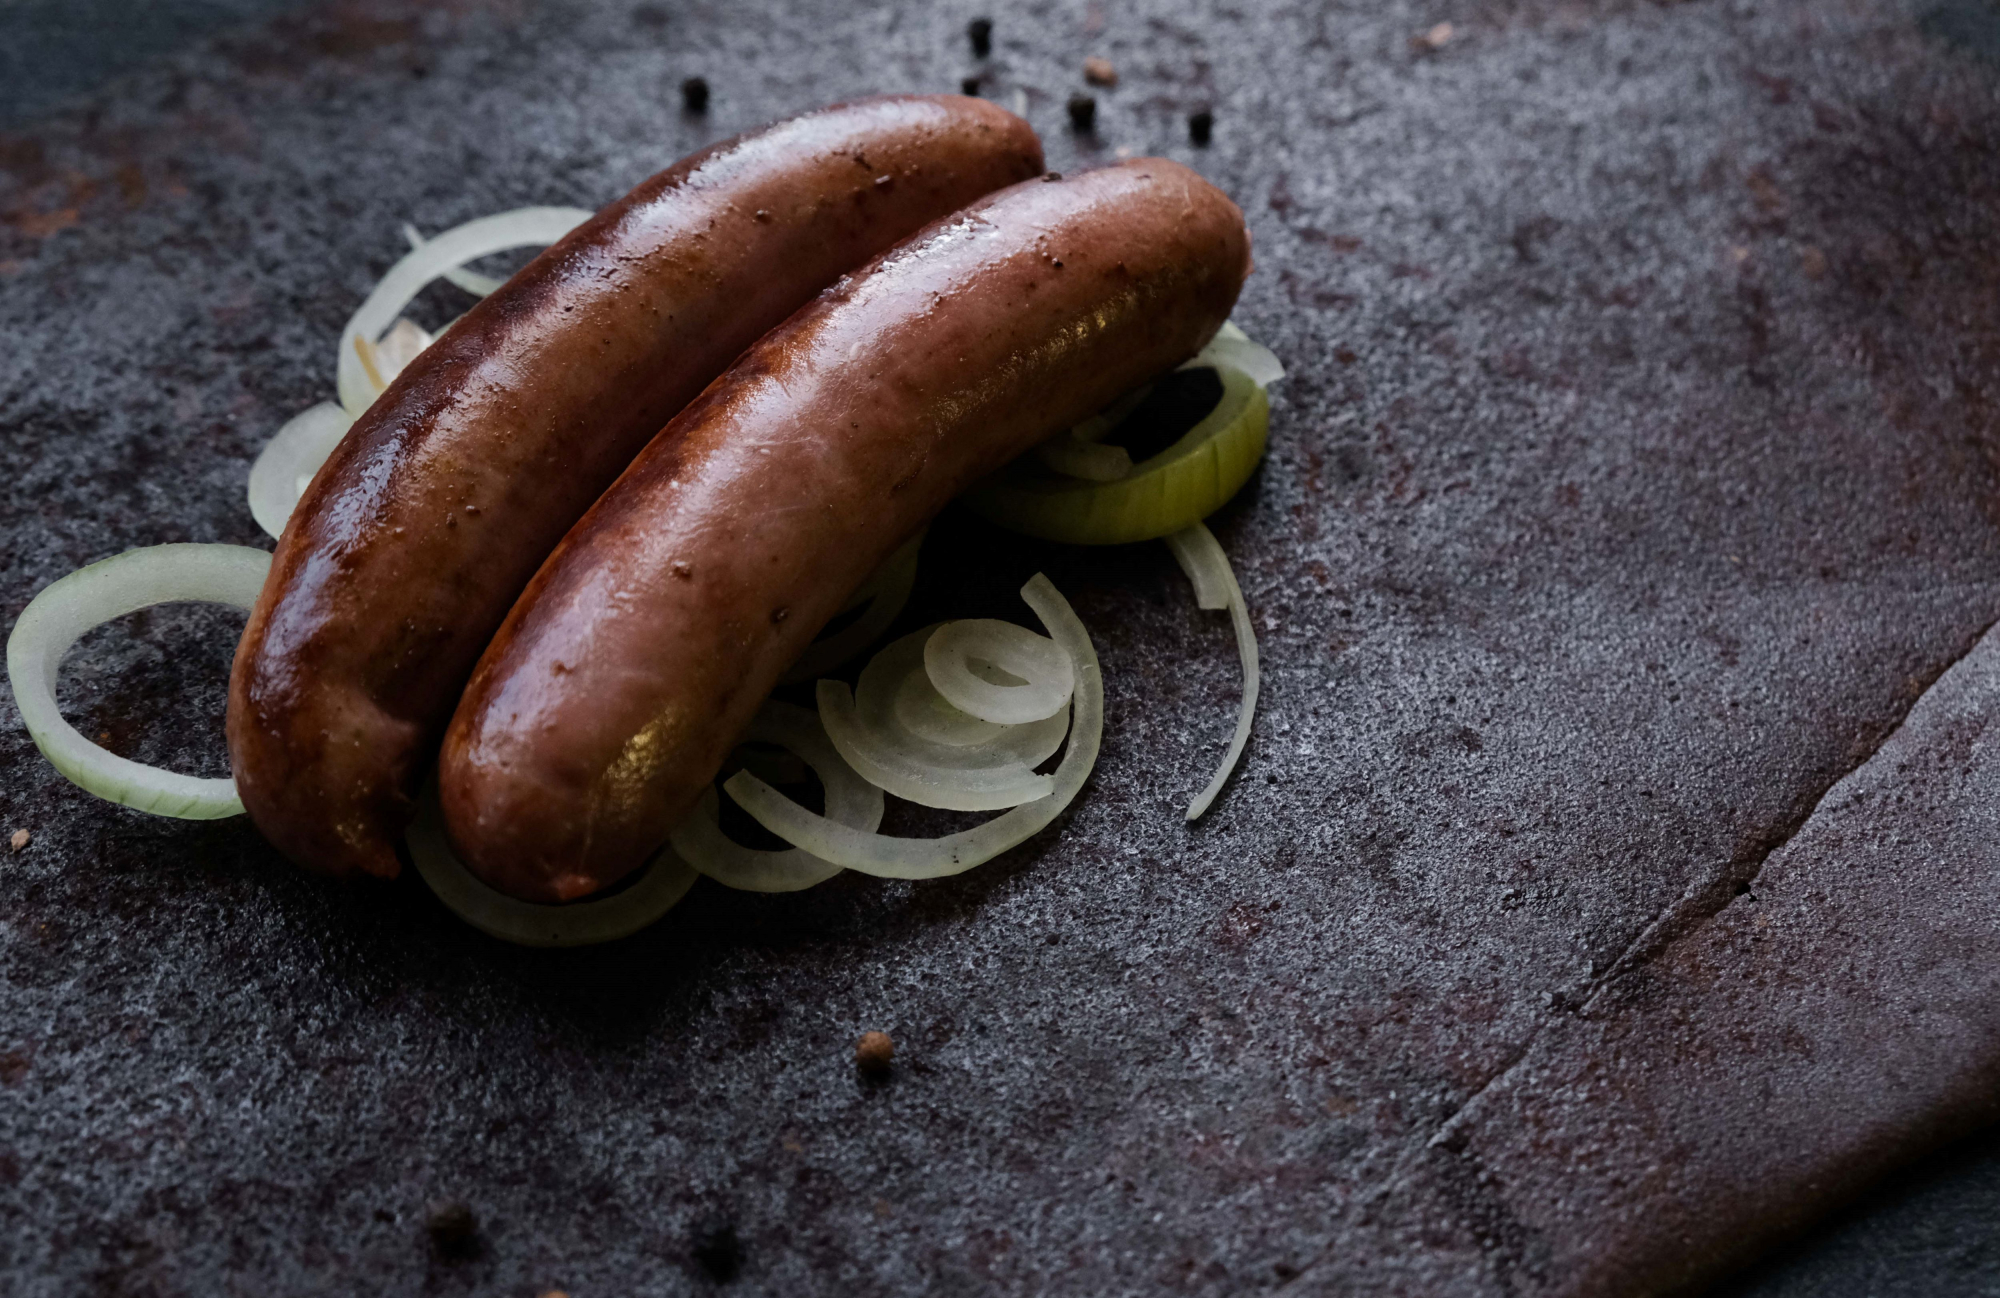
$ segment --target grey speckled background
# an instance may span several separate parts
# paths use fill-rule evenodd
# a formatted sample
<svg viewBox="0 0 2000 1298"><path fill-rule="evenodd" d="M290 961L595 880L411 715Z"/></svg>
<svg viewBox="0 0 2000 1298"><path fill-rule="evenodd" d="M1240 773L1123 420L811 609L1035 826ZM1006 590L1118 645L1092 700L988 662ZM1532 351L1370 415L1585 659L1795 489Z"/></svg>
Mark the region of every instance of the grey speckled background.
<svg viewBox="0 0 2000 1298"><path fill-rule="evenodd" d="M785 112L873 89L950 89L976 69L1004 103L1019 89L1060 170L1130 149L1189 159L1244 204L1261 264L1237 317L1287 359L1267 467L1216 527L1237 560L1264 639L1267 699L1242 777L1198 828L1177 815L1227 737L1235 670L1220 620L1196 613L1164 552L1023 550L961 518L940 524L911 619L1015 609L1008 591L1044 566L1098 636L1112 707L1104 765L1079 807L1036 843L961 880L907 886L844 878L799 897L743 897L703 884L659 927L616 948L555 956L506 950L459 927L415 882L352 890L297 876L244 825L160 822L99 804L50 773L0 702L5 824L35 841L0 863L0 1272L16 1294L930 1292L1638 1293L1709 1282L1778 1247L1732 1294L2000 1294L2000 1154L1990 1134L1935 1157L1843 1212L1853 1190L1987 1120L2000 1069L2000 863L1986 819L2000 780L1979 737L2000 651L1994 385L2000 378L2000 17L1982 0L1787 3L941 4L238 3L83 11L12 2L0 119L1 616L66 570L126 547L180 539L262 543L242 499L248 460L286 414L330 395L333 335L414 221L431 229L510 205L602 202L694 146ZM64 673L68 712L116 750L216 774L230 616L167 609L94 634ZM451 1260L425 1243L423 1205L462 1196L482 1221L475 1255ZM1061 125L1084 53L1118 63L1094 140ZM848 1063L855 1033L879 1025L900 1042L896 1076L868 1085ZM959 33L980 6L998 19L996 56L976 64ZM698 72L716 87L706 119L682 116L673 87ZM1182 115L1214 105L1215 145L1190 148ZM1426 54L1409 37L1449 19L1454 38Z"/></svg>

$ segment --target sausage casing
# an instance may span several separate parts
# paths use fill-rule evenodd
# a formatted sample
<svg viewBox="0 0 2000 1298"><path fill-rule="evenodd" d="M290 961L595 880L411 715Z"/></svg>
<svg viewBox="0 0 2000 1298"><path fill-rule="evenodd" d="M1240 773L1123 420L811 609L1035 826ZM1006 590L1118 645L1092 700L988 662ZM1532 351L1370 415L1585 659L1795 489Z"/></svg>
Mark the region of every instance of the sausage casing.
<svg viewBox="0 0 2000 1298"><path fill-rule="evenodd" d="M1249 266L1249 238L1237 206L1192 171L1166 160L1140 159L1063 180L1047 178L1003 190L933 225L833 287L757 344L650 444L545 562L479 662L440 752L440 791L449 834L468 865L499 890L534 900L572 899L612 882L644 861L713 777L737 735L785 669L873 567L964 488L1039 441L1195 353L1229 315Z"/></svg>
<svg viewBox="0 0 2000 1298"><path fill-rule="evenodd" d="M422 352L352 428L302 500L278 545L270 578L250 618L233 666L228 715L230 763L245 806L263 833L298 862L335 874L396 874L395 841L467 675L518 594L565 532L662 426L748 346L834 280L939 216L1041 170L1040 146L1025 122L977 98L908 96L864 100L801 116L704 150L649 180L543 253Z"/></svg>

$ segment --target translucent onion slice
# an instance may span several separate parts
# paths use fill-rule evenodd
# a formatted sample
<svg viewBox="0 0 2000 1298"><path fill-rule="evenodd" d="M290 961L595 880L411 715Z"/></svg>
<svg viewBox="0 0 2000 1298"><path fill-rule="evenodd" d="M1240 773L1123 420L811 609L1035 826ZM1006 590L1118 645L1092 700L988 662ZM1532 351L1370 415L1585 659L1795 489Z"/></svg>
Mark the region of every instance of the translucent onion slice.
<svg viewBox="0 0 2000 1298"><path fill-rule="evenodd" d="M850 597L841 612L845 613L866 605L866 609L854 622L812 643L781 679L781 683L793 684L818 678L854 658L878 640L906 606L916 580L919 556L926 532L919 532L889 557Z"/></svg>
<svg viewBox="0 0 2000 1298"><path fill-rule="evenodd" d="M339 399L349 414L358 418L388 384L375 358L377 342L402 311L428 283L467 262L516 247L553 244L593 214L578 208L534 207L513 210L464 223L424 243L395 264L348 321L341 334L337 365ZM367 371L372 365L378 372L372 376Z"/></svg>
<svg viewBox="0 0 2000 1298"><path fill-rule="evenodd" d="M1178 368L1188 369L1229 365L1245 373L1261 387L1267 388L1285 376L1283 365L1269 349L1257 343L1233 323L1225 322L1211 341L1197 356Z"/></svg>
<svg viewBox="0 0 2000 1298"><path fill-rule="evenodd" d="M55 694L61 657L83 634L101 624L143 608L172 601L213 602L249 610L262 589L272 556L251 547L212 544L169 544L124 552L58 579L36 595L17 621L7 644L7 675L23 722L43 755L70 781L101 798L152 814L195 820L220 819L244 812L232 779L187 776L120 758L84 738L60 713Z"/></svg>
<svg viewBox="0 0 2000 1298"><path fill-rule="evenodd" d="M1194 587L1198 606L1208 610L1228 608L1245 677L1236 729L1229 750L1204 790L1188 805L1186 820L1196 820L1209 808L1238 763L1250 735L1260 684L1257 643L1240 585L1218 541L1204 525L1199 523L1163 538Z"/></svg>
<svg viewBox="0 0 2000 1298"><path fill-rule="evenodd" d="M317 471L354 421L341 406L328 402L310 407L284 424L257 457L250 470L247 499L253 516L264 532L277 539Z"/></svg>
<svg viewBox="0 0 2000 1298"><path fill-rule="evenodd" d="M398 317L391 327L373 347L372 358L374 371L385 386L398 375L434 340L434 336L406 318Z"/></svg>
<svg viewBox="0 0 2000 1298"><path fill-rule="evenodd" d="M852 694L842 682L823 680L816 687L820 718L836 750L865 778L896 796L925 806L964 811L1002 810L1048 796L1055 786L1054 776L1036 774L1033 768L1058 750L1071 721L1066 711L1025 725L997 726L960 713L938 694L925 667L925 646L938 627L928 627L893 642L868 663ZM930 713L913 726L909 717Z"/></svg>
<svg viewBox="0 0 2000 1298"><path fill-rule="evenodd" d="M1069 700L1075 683L1068 655L1051 640L1012 623L991 619L969 619L945 623L925 642L924 661L931 683L947 702L969 716L999 725L1018 725L1055 715ZM975 673L975 664L1000 670Z"/></svg>
<svg viewBox="0 0 2000 1298"><path fill-rule="evenodd" d="M538 904L502 894L473 875L451 851L446 840L434 788L422 797L406 839L413 864L432 891L447 908L474 927L494 938L524 946L554 948L596 944L624 938L654 923L683 898L698 875L668 849L656 856L630 885L609 896L560 904Z"/></svg>
<svg viewBox="0 0 2000 1298"><path fill-rule="evenodd" d="M798 848L782 851L753 850L724 835L719 822L719 800L713 786L705 790L695 811L673 830L669 840L675 853L695 869L728 887L759 892L787 892L813 887L842 869ZM798 756L819 776L826 795L827 816L834 821L861 831L875 831L884 815L884 792L855 773L828 740L818 718L809 710L768 699L745 730L741 740L776 744Z"/></svg>
<svg viewBox="0 0 2000 1298"><path fill-rule="evenodd" d="M460 266L446 269L441 272L441 277L474 297L483 298L499 288L504 280L468 270ZM413 224L405 223L402 230L413 251L423 248L428 242Z"/></svg>
<svg viewBox="0 0 2000 1298"><path fill-rule="evenodd" d="M1023 457L966 495L968 506L995 523L1040 538L1075 544L1116 544L1155 539L1200 521L1234 495L1253 473L1266 445L1269 404L1262 388L1242 369L1226 362L1215 366L1224 390L1215 408L1168 449L1134 466L1129 475L1112 482L1094 482L1050 474L1033 455Z"/></svg>
<svg viewBox="0 0 2000 1298"><path fill-rule="evenodd" d="M914 879L946 876L974 868L1028 839L1054 820L1079 793L1098 757L1103 727L1103 693L1100 667L1089 635L1068 604L1045 576L1038 574L1020 592L1058 643L1070 654L1076 684L1069 745L1047 796L1017 807L973 829L935 839L901 839L857 831L810 812L745 771L734 776L723 786L752 817L781 837L829 861L875 876Z"/></svg>
<svg viewBox="0 0 2000 1298"><path fill-rule="evenodd" d="M1129 475L1133 465L1129 452L1124 447L1102 445L1101 440L1150 394L1153 385L1147 383L1127 394L1105 410L1041 444L1035 452L1041 463L1054 472L1091 481L1115 481Z"/></svg>
<svg viewBox="0 0 2000 1298"><path fill-rule="evenodd" d="M1043 465L1057 473L1087 481L1110 482L1129 476L1134 466L1130 454L1124 447L1083 440L1073 428L1039 445L1035 453Z"/></svg>
<svg viewBox="0 0 2000 1298"><path fill-rule="evenodd" d="M900 684L896 686L892 705L895 722L906 732L921 739L953 747L963 747L991 742L1009 731L1009 727L972 717L953 706L938 693L923 665L921 649L923 641L942 624L934 624L910 639L916 644L916 651L901 655L898 665L905 673ZM1050 751L1061 745L1059 735Z"/></svg>

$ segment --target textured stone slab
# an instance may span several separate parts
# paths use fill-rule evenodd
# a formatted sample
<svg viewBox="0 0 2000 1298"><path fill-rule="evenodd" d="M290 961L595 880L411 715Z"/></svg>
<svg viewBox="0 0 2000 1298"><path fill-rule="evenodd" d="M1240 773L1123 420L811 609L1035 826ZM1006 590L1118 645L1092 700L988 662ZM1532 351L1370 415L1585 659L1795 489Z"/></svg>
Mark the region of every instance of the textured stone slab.
<svg viewBox="0 0 2000 1298"><path fill-rule="evenodd" d="M1657 1125L1639 1128L1571 1083L1681 1045L1745 1050L1704 1020L1654 1033L1645 997L1699 996L1688 952L1813 939L1816 898L1772 856L2000 613L1992 412L1999 115L1991 69L1964 30L1898 3L1416 6L1027 5L998 13L994 59L972 60L957 9L788 2L759 5L338 5L218 42L3 142L0 456L14 507L0 513L0 614L90 558L161 540L258 541L241 493L249 458L287 413L330 395L333 336L413 219L427 230L517 203L599 203L697 144L790 110L874 89L950 88L983 66L985 93L1023 102L1064 170L1129 149L1189 159L1243 201L1260 262L1238 318L1288 360L1268 465L1216 528L1239 563L1264 641L1267 704L1243 774L1201 825L1178 816L1227 739L1236 677L1225 625L1195 610L1163 550L1085 554L1019 545L960 518L940 524L910 619L1020 610L1010 591L1044 567L1098 636L1112 704L1103 766L1075 813L1019 854L958 880L917 886L842 879L805 895L761 899L701 885L663 925L615 949L557 956L504 950L462 929L414 882L354 891L298 877L242 824L172 825L104 807L55 778L0 706L7 817L35 842L0 864L0 1266L21 1293L690 1291L728 1273L746 1292L1391 1290L1413 1277L1468 1295L1593 1282L1620 1293L1705 1272L1865 1173L1976 1117L1992 990L1966 976L1962 1049L1933 1042L1920 1090L1799 1147L1751 1143L1740 1165L1702 1156L1751 1099L1696 1100L1663 1070ZM65 680L71 714L120 749L215 772L229 618L168 612L87 643ZM1807 1041L1894 1040L1910 1010L1831 980L1785 1009ZM1686 1135L1685 1186L1732 1196L1742 1215L1654 1213L1618 1173ZM423 1238L427 1203L465 1199L481 1221L472 1257L445 1258ZM1090 139L1062 123L1087 52L1117 63ZM1865 1093L1873 1056L1828 1048L1800 1084ZM895 1075L872 1085L851 1068L853 1038L873 1026L897 1036ZM1520 1144L1507 1105L1564 1115L1541 1145ZM1894 958L1907 934L1857 931L1854 969ZM696 73L716 87L708 118L682 116L675 87ZM1500 1187L1470 1191L1449 1169L1490 1156ZM1183 115L1213 105L1215 143L1190 146ZM1566 1180L1564 1161L1601 1149L1603 1177ZM1502 1203L1527 1234L1478 1215Z"/></svg>
<svg viewBox="0 0 2000 1298"><path fill-rule="evenodd" d="M1832 788L1798 833L1740 879L1719 911L1695 901L1673 920L1681 935L1643 947L1573 1014L1554 1019L1519 1060L1475 1096L1409 1162L1368 1220L1391 1238L1336 1250L1327 1270L1352 1288L1377 1284L1387 1258L1398 1292L1631 1293L1691 1284L1787 1235L1917 1148L2000 1114L2000 708L2000 631L1992 632L1932 688L1875 756Z"/></svg>

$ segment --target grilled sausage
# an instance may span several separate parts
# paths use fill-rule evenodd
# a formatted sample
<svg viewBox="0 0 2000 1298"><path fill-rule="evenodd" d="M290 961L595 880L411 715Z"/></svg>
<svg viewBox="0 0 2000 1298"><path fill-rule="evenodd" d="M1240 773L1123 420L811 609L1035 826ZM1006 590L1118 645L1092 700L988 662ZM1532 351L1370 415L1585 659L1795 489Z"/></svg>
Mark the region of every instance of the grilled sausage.
<svg viewBox="0 0 2000 1298"><path fill-rule="evenodd" d="M1049 177L1008 188L930 227L827 291L754 347L653 441L541 567L476 668L440 751L440 792L449 835L469 866L497 889L536 901L574 898L614 881L644 861L712 778L750 715L853 587L962 489L1023 451L1195 353L1228 316L1249 268L1249 238L1237 206L1190 170L1167 160L1141 159L1064 180Z"/></svg>
<svg viewBox="0 0 2000 1298"><path fill-rule="evenodd" d="M396 839L468 672L520 591L567 530L661 427L748 346L833 281L939 216L1042 170L1039 143L1025 122L979 99L943 96L875 98L804 115L707 149L662 172L549 248L422 352L348 433L288 524L235 658L227 719L232 770L245 805L263 834L298 862L335 874L397 874Z"/></svg>

